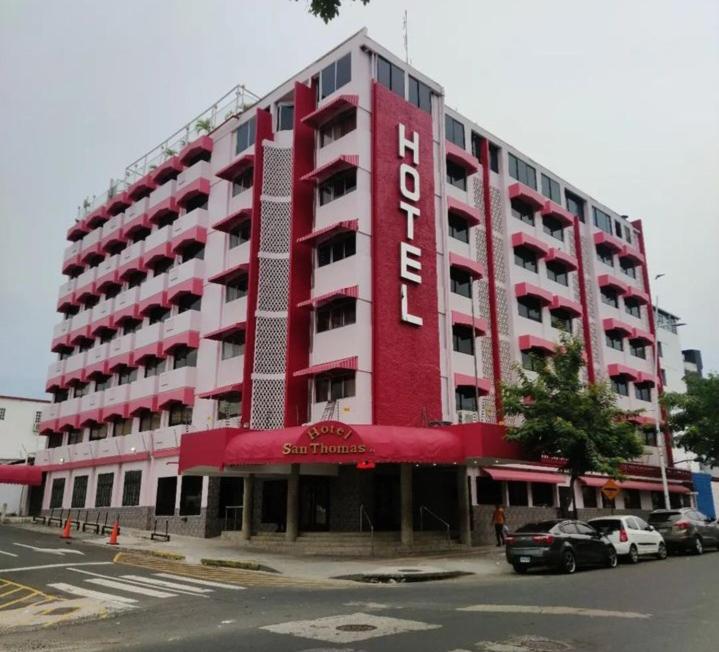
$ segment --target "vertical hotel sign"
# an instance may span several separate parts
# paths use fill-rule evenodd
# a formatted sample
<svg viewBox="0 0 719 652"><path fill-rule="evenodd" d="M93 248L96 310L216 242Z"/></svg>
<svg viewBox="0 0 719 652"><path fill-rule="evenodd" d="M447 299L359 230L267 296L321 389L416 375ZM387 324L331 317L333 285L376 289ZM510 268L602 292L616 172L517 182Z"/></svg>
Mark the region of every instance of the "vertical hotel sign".
<svg viewBox="0 0 719 652"><path fill-rule="evenodd" d="M373 373L373 423L395 425L419 425L426 421L441 418L436 236L432 116L409 103L376 82L373 87L372 140L372 177Z"/></svg>

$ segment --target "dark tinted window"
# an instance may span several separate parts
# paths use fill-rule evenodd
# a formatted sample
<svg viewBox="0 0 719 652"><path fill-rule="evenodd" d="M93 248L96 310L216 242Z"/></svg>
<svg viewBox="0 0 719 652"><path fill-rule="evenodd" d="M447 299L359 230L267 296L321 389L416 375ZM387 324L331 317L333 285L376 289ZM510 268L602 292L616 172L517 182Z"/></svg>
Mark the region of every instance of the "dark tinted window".
<svg viewBox="0 0 719 652"><path fill-rule="evenodd" d="M282 104L278 106L278 131L289 130L293 130L294 112L294 105L290 104Z"/></svg>
<svg viewBox="0 0 719 652"><path fill-rule="evenodd" d="M236 131L236 143L235 154L239 154L250 146L254 144L255 138L255 117L240 125Z"/></svg>
<svg viewBox="0 0 719 652"><path fill-rule="evenodd" d="M203 479L202 476L182 476L180 503L180 515L199 515L201 512L201 500Z"/></svg>
<svg viewBox="0 0 719 652"><path fill-rule="evenodd" d="M649 523L672 523L677 521L681 519L682 514L677 511L675 512L662 512L654 513L650 514L649 519Z"/></svg>
<svg viewBox="0 0 719 652"><path fill-rule="evenodd" d="M560 526L560 531L564 534L572 535L574 534L578 534L578 529L574 523L565 523Z"/></svg>
<svg viewBox="0 0 719 652"><path fill-rule="evenodd" d="M560 189L558 182L544 174L541 174L541 191L543 195L549 198L557 204L561 204Z"/></svg>
<svg viewBox="0 0 719 652"><path fill-rule="evenodd" d="M448 115L445 115L445 133L447 140L464 149L465 147L465 138L464 127L462 123Z"/></svg>
<svg viewBox="0 0 719 652"><path fill-rule="evenodd" d="M590 526L584 523L576 522L575 524L579 533L579 534L592 536L596 534L596 530Z"/></svg>
<svg viewBox="0 0 719 652"><path fill-rule="evenodd" d="M448 183L462 190L467 190L467 173L465 168L449 160L446 162L447 180Z"/></svg>
<svg viewBox="0 0 719 652"><path fill-rule="evenodd" d="M71 501L71 508L85 508L88 480L88 476L86 475L75 477L73 483L73 491Z"/></svg>
<svg viewBox="0 0 719 652"><path fill-rule="evenodd" d="M555 520L549 520L551 521L534 522L525 524L516 530L517 533L526 532L534 533L537 532L548 532L552 531L554 527L559 523Z"/></svg>
<svg viewBox="0 0 719 652"><path fill-rule="evenodd" d="M378 62L377 79L379 83L391 90L403 98L405 97L404 88L404 71L400 68L382 57L378 57Z"/></svg>
<svg viewBox="0 0 719 652"><path fill-rule="evenodd" d="M448 217L449 231L449 236L466 243L469 243L469 227L467 221L463 218L451 212Z"/></svg>
<svg viewBox="0 0 719 652"><path fill-rule="evenodd" d="M594 224L603 231L611 235L613 233L612 226L612 221L610 216L599 209L593 206Z"/></svg>
<svg viewBox="0 0 719 652"><path fill-rule="evenodd" d="M351 79L351 53L348 53L339 59L323 69L321 73L321 97L325 98L339 88L348 83Z"/></svg>
<svg viewBox="0 0 719 652"><path fill-rule="evenodd" d="M531 166L515 156L511 154L508 154L509 174L511 177L536 190L537 186L536 175L536 170Z"/></svg>
<svg viewBox="0 0 719 652"><path fill-rule="evenodd" d="M166 477L158 478L157 483L155 511L155 515L164 516L172 516L175 512L175 508L177 485L177 476Z"/></svg>
<svg viewBox="0 0 719 652"><path fill-rule="evenodd" d="M431 113L431 90L427 85L410 76L409 79L409 102L428 113Z"/></svg>

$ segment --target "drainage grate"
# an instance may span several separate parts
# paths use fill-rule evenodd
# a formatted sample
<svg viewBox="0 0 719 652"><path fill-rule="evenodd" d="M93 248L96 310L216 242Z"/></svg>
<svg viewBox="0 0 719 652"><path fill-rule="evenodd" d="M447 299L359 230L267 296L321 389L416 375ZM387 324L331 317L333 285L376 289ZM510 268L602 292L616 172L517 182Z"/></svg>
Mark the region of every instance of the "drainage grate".
<svg viewBox="0 0 719 652"><path fill-rule="evenodd" d="M373 631L377 629L377 627L373 625L365 624L347 624L343 625L336 626L336 630L344 632L364 632Z"/></svg>
<svg viewBox="0 0 719 652"><path fill-rule="evenodd" d="M78 610L78 607L58 607L44 612L43 611L44 615L52 616L66 615L74 612Z"/></svg>

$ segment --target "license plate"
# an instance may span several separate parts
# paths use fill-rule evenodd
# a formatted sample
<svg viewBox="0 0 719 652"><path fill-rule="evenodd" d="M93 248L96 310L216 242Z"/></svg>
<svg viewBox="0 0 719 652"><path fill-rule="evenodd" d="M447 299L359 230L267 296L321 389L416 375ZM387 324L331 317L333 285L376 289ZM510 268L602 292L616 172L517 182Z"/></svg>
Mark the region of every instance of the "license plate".
<svg viewBox="0 0 719 652"><path fill-rule="evenodd" d="M521 556L519 559L520 563L531 563L531 557L525 556Z"/></svg>

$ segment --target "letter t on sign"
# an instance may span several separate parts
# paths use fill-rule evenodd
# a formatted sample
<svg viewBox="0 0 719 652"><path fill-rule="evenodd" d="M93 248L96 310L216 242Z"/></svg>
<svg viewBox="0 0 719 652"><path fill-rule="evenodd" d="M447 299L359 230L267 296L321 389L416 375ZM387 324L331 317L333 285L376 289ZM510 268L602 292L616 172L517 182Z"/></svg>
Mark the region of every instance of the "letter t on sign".
<svg viewBox="0 0 719 652"><path fill-rule="evenodd" d="M419 132L414 132L411 140L406 137L406 126L399 122L398 127L399 136L398 141L398 152L399 158L404 158L406 154L406 150L410 150L412 153L412 161L415 166L419 164Z"/></svg>

